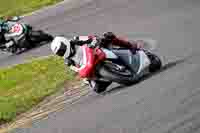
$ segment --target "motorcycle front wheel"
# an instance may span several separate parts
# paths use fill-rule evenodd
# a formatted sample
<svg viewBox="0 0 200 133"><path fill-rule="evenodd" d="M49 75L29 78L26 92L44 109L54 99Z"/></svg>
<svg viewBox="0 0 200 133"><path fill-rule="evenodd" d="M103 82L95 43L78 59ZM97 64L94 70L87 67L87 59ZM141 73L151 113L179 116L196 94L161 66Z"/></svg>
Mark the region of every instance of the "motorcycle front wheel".
<svg viewBox="0 0 200 133"><path fill-rule="evenodd" d="M112 85L112 82L110 81L93 81L96 83L92 83L92 81L89 81L89 85L92 90L98 94L99 94L106 91L106 90L111 83Z"/></svg>
<svg viewBox="0 0 200 133"><path fill-rule="evenodd" d="M17 46L15 46L17 45L13 46L7 49L7 51L12 53L13 54L17 54L18 50Z"/></svg>
<svg viewBox="0 0 200 133"><path fill-rule="evenodd" d="M113 82L115 82L121 84L128 85L138 81L137 76L133 74L131 70L127 69L127 68L123 70L119 70L116 66L117 65L111 62L105 62L98 68L98 72L100 76L104 78Z"/></svg>

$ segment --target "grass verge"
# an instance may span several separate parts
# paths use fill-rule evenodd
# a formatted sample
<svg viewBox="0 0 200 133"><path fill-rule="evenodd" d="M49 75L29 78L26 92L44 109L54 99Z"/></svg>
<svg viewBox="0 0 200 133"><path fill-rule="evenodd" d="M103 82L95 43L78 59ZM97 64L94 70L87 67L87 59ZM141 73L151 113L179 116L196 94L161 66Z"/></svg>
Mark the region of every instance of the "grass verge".
<svg viewBox="0 0 200 133"><path fill-rule="evenodd" d="M74 75L75 73L66 68L62 58L53 56L49 56L49 57L42 59L33 60L32 62L21 64L7 68L0 69L0 124L13 120L19 114L24 112L30 109L37 104L46 97L61 89L61 88L66 80L70 81L74 81Z"/></svg>
<svg viewBox="0 0 200 133"><path fill-rule="evenodd" d="M21 15L27 13L29 13L40 8L48 5L52 5L58 2L64 1L62 0L1 0L0 5L0 17L5 16L10 16Z"/></svg>

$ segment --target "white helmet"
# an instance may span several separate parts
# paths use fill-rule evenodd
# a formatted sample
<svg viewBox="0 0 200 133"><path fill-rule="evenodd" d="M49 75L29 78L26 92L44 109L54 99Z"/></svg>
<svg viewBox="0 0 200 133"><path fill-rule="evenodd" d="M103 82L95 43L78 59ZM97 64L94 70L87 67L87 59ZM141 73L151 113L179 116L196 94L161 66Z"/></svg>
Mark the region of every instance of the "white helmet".
<svg viewBox="0 0 200 133"><path fill-rule="evenodd" d="M59 36L58 36L56 37L55 37L51 43L51 49L53 53L59 56L64 56L64 58L68 58L69 57L71 52L70 53L71 49L70 40L67 39L67 38Z"/></svg>

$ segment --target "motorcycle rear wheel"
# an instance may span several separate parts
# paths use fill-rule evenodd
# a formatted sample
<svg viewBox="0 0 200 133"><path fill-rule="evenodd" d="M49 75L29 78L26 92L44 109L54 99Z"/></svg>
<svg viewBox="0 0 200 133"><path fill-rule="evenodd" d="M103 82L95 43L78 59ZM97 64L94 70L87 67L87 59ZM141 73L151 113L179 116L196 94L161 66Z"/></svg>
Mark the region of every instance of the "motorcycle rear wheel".
<svg viewBox="0 0 200 133"><path fill-rule="evenodd" d="M49 41L53 40L53 36L49 35L50 34L44 33L44 32L40 30L36 31L32 30L29 35L29 40L33 43L39 43L43 41Z"/></svg>
<svg viewBox="0 0 200 133"><path fill-rule="evenodd" d="M152 72L156 72L161 69L162 65L161 59L156 55L146 51L145 52L149 58L151 63L149 67L149 72L154 73Z"/></svg>

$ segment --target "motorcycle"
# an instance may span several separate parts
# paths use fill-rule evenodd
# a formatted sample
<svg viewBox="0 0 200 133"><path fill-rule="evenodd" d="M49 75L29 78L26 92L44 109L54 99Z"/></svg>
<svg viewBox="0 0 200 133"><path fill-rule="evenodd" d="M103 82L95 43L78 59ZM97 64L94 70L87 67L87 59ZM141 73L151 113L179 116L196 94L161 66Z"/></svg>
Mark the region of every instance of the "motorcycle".
<svg viewBox="0 0 200 133"><path fill-rule="evenodd" d="M20 23L16 22L20 20L20 18L18 17L13 17L13 18L8 20L8 21L12 21L17 23L13 25L10 30L11 33L21 33L20 35L24 34L26 36L17 44L15 44L8 48L4 45L6 41L3 35L5 34L1 32L0 35L1 40L0 42L4 44L2 44L0 45L0 49L1 51L12 52L10 53L15 54L22 51L22 50L27 49L25 50L33 48L37 46L37 45L35 44L40 43L44 41L47 42L52 41L53 38L54 37L46 33L41 30L34 30L33 27L28 24L22 23ZM24 43L25 42L27 43Z"/></svg>
<svg viewBox="0 0 200 133"><path fill-rule="evenodd" d="M129 49L123 48L105 48L98 44L96 40L94 43L90 45L86 44L82 46L85 52L85 58L86 62L89 58L93 58L95 66L93 69L92 76L90 75L82 75L80 71L79 74L81 77L86 76L83 78L87 78L90 84L92 80L96 82L96 84L93 91L97 93L101 93L105 91L106 91L107 87L113 82L115 82L119 84L128 85L132 84L140 80L144 75L155 72L161 69L162 65L161 59L158 56L146 49L140 49L136 51L136 54L133 54ZM90 46L92 45L96 45L98 46L92 47ZM92 62L88 62L86 63L90 63Z"/></svg>

